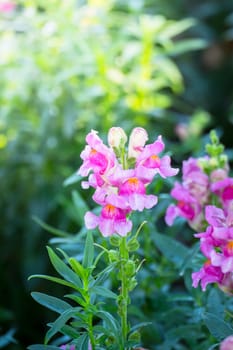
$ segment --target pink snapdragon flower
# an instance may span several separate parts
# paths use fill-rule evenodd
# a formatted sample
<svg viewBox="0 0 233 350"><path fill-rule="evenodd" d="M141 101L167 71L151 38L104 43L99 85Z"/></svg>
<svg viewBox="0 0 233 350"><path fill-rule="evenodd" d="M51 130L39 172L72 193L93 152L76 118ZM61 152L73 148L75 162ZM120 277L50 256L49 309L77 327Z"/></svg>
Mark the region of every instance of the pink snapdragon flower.
<svg viewBox="0 0 233 350"><path fill-rule="evenodd" d="M121 236L125 236L131 231L132 227L132 223L127 217L128 211L120 208L118 208L111 204L106 204L102 209L100 216L97 216L91 212L87 212L84 217L85 221L85 224L88 229L93 229L98 227L103 236L106 237L112 235L116 233Z"/></svg>
<svg viewBox="0 0 233 350"><path fill-rule="evenodd" d="M229 336L222 341L220 345L220 350L233 350L233 335L231 335Z"/></svg>
<svg viewBox="0 0 233 350"><path fill-rule="evenodd" d="M198 159L190 158L188 160L183 162L182 169L182 184L176 182L171 192L171 196L177 201L176 204L171 204L168 208L166 212L165 219L166 223L170 226L172 225L176 217L180 216L185 218L188 222L191 227L198 231L202 227L204 218L203 211L204 205L208 202L209 194L209 178L203 171L199 165Z"/></svg>
<svg viewBox="0 0 233 350"><path fill-rule="evenodd" d="M217 283L221 289L226 290L232 283L233 261L233 215L232 211L226 212L220 208L210 205L205 208L205 214L206 220L209 225L206 230L207 231L194 235L200 239L200 248L203 254L208 260L208 265L201 268L201 270L192 274L193 282L193 286L196 287L200 280L203 291L208 283Z"/></svg>
<svg viewBox="0 0 233 350"><path fill-rule="evenodd" d="M95 175L94 179L90 180L90 185L92 185L96 182L96 183L101 185L104 181L104 176L106 176L110 170L113 170L116 163L116 158L115 154L111 148L108 148L98 136L96 131L92 130L86 137L87 144L88 144L82 152L80 156L83 160L83 163L79 169L78 174L82 176L87 176L92 171ZM86 188L86 185L83 186Z"/></svg>
<svg viewBox="0 0 233 350"><path fill-rule="evenodd" d="M172 168L171 165L171 160L169 156L164 156L160 158L158 154L164 150L165 146L162 140L162 136L159 136L156 141L152 144L146 145L137 158L136 163L136 173L141 175L139 176L144 179L144 182L151 182L155 175L158 174L162 177L165 178L170 176L174 176L178 173L178 169Z"/></svg>
<svg viewBox="0 0 233 350"><path fill-rule="evenodd" d="M211 188L212 192L216 194L220 199L224 208L227 208L233 201L233 178L227 177L225 179L215 182L211 185Z"/></svg>
<svg viewBox="0 0 233 350"><path fill-rule="evenodd" d="M213 266L209 260L207 260L201 269L197 272L193 272L192 275L193 284L192 285L195 289L198 285L200 281L202 289L204 292L206 290L206 286L210 283L217 283L221 284L221 283L223 279L224 275L219 267L217 267Z"/></svg>
<svg viewBox="0 0 233 350"><path fill-rule="evenodd" d="M171 204L167 209L165 216L165 222L170 226L172 225L176 217L182 217L186 219L191 227L197 229L202 226L203 218L202 207L199 202L195 197L191 195L190 191L182 185L180 183L176 182L171 192L172 197L177 200L177 204Z"/></svg>

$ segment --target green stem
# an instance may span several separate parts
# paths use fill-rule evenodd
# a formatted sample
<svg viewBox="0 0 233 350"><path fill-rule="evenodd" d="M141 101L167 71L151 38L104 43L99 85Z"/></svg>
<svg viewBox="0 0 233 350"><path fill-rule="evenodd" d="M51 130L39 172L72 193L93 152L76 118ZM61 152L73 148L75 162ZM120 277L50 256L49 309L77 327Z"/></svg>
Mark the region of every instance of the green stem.
<svg viewBox="0 0 233 350"><path fill-rule="evenodd" d="M129 297L128 284L125 266L128 260L129 256L129 254L127 248L127 244L126 237L123 237L121 241L120 250L120 263L121 289L119 307L119 312L121 319L121 326L123 341L123 349L125 349L124 344L125 344L127 340L128 328L128 318L127 314L129 301Z"/></svg>
<svg viewBox="0 0 233 350"><path fill-rule="evenodd" d="M92 348L92 350L95 350L95 340L93 332L93 315L90 315L89 318L89 331L88 329L89 338Z"/></svg>

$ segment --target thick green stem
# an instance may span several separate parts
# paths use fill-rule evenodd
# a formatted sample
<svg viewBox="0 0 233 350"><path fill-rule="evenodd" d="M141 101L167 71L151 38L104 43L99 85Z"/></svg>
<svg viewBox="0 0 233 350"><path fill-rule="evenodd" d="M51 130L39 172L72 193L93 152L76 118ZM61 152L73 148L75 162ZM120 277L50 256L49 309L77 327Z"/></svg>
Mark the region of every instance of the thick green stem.
<svg viewBox="0 0 233 350"><path fill-rule="evenodd" d="M128 328L128 319L127 315L129 299L128 283L126 271L125 267L129 257L129 254L127 248L127 244L126 237L123 237L121 242L120 249L120 265L121 287L121 291L119 303L119 312L121 319L121 327L122 331L123 343L125 344L127 340Z"/></svg>

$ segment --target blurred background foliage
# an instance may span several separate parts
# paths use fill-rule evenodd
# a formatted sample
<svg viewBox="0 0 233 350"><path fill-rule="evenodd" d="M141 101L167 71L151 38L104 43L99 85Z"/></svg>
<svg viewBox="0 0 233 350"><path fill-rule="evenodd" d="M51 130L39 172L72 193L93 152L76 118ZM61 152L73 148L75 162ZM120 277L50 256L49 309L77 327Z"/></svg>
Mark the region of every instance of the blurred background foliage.
<svg viewBox="0 0 233 350"><path fill-rule="evenodd" d="M79 155L85 143L85 134L95 128L104 138L110 126L119 125L127 131L138 125L147 128L152 141L159 134L163 135L175 162L179 166L183 158L193 153L198 154L203 148L206 133L212 128L216 128L222 136L221 140L228 148L232 147L233 98L233 2L226 0L211 0L191 2L187 0L115 0L65 1L23 0L14 2L15 7L6 11L0 6L0 168L1 218L0 253L1 302L0 306L1 334L7 333L0 347L10 342L9 349L23 350L27 345L43 338L43 328L50 315L34 303L29 294L32 287L44 290L44 282L27 282L28 276L33 273L43 273L49 268L44 246L51 236L33 220L34 215L50 225L72 233L80 231L83 223L81 215L90 196L83 198L76 193L71 197L72 185L64 188L63 183L80 165ZM153 292L146 284L143 305L145 313L151 313L149 293ZM158 279L154 287L161 297L164 293ZM170 284L174 278L170 276L164 283ZM13 332L18 343L12 343ZM160 268L167 270L167 263ZM156 335L158 343L163 341Z"/></svg>

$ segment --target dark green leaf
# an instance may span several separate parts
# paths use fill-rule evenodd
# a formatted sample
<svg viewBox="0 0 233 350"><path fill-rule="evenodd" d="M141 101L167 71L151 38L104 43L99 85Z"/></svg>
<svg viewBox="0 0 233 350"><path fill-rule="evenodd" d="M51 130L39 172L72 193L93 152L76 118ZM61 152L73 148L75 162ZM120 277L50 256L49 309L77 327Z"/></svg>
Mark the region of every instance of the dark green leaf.
<svg viewBox="0 0 233 350"><path fill-rule="evenodd" d="M26 348L29 350L58 350L58 349L60 350L60 348L56 346L49 345L35 344L36 345L31 345L28 347Z"/></svg>
<svg viewBox="0 0 233 350"><path fill-rule="evenodd" d="M81 288L82 288L82 284L80 279L77 274L72 271L54 252L50 247L47 247L47 248L51 262L55 269L63 278L76 286L76 287Z"/></svg>
<svg viewBox="0 0 233 350"><path fill-rule="evenodd" d="M62 237L72 237L72 234L55 228L45 223L37 217L35 216L32 217L34 221L38 224L44 229L49 232L57 236Z"/></svg>
<svg viewBox="0 0 233 350"><path fill-rule="evenodd" d="M62 300L52 296L42 293L36 292L32 292L31 294L34 300L35 300L40 304L46 307L51 310L52 310L61 314L62 313L66 310L70 309L72 307L68 303Z"/></svg>
<svg viewBox="0 0 233 350"><path fill-rule="evenodd" d="M207 313L204 313L203 318L206 325L209 330L214 337L219 340L222 340L228 336L233 334L233 328L221 318L216 316L215 314L209 313L205 312Z"/></svg>
<svg viewBox="0 0 233 350"><path fill-rule="evenodd" d="M15 342L14 338L13 337L13 336L15 332L15 330L14 329L10 329L8 332L1 336L0 337L0 348L2 348L13 342Z"/></svg>
<svg viewBox="0 0 233 350"><path fill-rule="evenodd" d="M91 288L91 292L96 294L99 295L103 296L103 297L115 299L117 298L117 295L115 293L108 289L104 287L100 286L93 286L95 287Z"/></svg>
<svg viewBox="0 0 233 350"><path fill-rule="evenodd" d="M177 268L181 267L189 251L187 247L186 247L181 243L174 239L165 235L166 234L153 233L152 237L157 247L161 252L167 259L175 264Z"/></svg>
<svg viewBox="0 0 233 350"><path fill-rule="evenodd" d="M86 239L84 252L83 263L84 268L87 268L92 266L94 258L94 247L92 233L89 231L88 231Z"/></svg>
<svg viewBox="0 0 233 350"><path fill-rule="evenodd" d="M88 342L89 340L88 333L85 333L79 337L74 343L76 347L76 349L83 350L88 350Z"/></svg>
<svg viewBox="0 0 233 350"><path fill-rule="evenodd" d="M76 289L77 289L76 285L75 285L64 280L63 279L51 276L43 275L39 275L40 274L36 275L33 275L29 277L29 280L33 278L40 278L48 280L54 282L58 284L64 285L71 288Z"/></svg>
<svg viewBox="0 0 233 350"><path fill-rule="evenodd" d="M84 221L84 216L85 214L89 209L86 203L83 199L82 197L77 190L73 191L72 192L72 198L76 209L76 213L78 220L78 222L83 223Z"/></svg>
<svg viewBox="0 0 233 350"><path fill-rule="evenodd" d="M82 309L78 307L70 309L64 311L56 320L52 325L51 327L46 334L45 339L45 343L47 344L52 337L57 333L61 331L61 329L66 323L69 319L73 317L77 317L78 312Z"/></svg>

